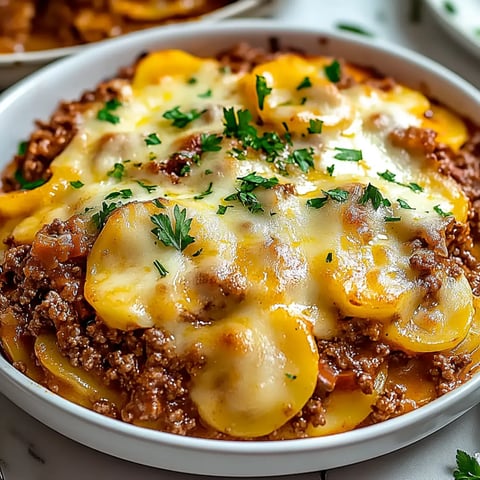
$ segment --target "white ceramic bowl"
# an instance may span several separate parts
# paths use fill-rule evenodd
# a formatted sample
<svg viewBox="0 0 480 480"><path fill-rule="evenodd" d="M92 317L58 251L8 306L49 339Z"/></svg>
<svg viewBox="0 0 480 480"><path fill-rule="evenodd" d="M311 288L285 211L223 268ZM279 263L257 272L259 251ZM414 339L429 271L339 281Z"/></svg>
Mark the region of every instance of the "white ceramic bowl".
<svg viewBox="0 0 480 480"><path fill-rule="evenodd" d="M78 52L90 47L96 48L99 43L109 42L105 39L104 41L81 45L37 51L8 54L0 54L0 91L32 73L41 67L54 61ZM206 22L214 22L239 15L251 9L260 5L265 0L237 0L237 1L212 11L201 16L197 21Z"/></svg>
<svg viewBox="0 0 480 480"><path fill-rule="evenodd" d="M35 417L64 435L103 452L139 463L183 472L227 476L264 476L320 470L358 462L393 451L421 439L452 421L480 401L480 374L454 391L411 413L370 427L326 437L274 442L245 442L221 441L190 438L144 429L107 418L66 401L22 375L0 356L0 390L15 403ZM314 29L305 29L266 22L238 21L214 25L175 26L141 32L111 41L45 68L6 92L0 99L0 148L4 165L16 149L17 143L31 131L34 118L47 118L59 99L76 99L81 91L114 74L119 66L128 65L144 50L176 47L204 55L211 54L242 41L266 47L272 37L278 38L281 46L298 47L311 53L333 55L376 68L415 88L420 88L480 125L480 92L453 73L424 57L403 49L348 35L322 33Z"/></svg>

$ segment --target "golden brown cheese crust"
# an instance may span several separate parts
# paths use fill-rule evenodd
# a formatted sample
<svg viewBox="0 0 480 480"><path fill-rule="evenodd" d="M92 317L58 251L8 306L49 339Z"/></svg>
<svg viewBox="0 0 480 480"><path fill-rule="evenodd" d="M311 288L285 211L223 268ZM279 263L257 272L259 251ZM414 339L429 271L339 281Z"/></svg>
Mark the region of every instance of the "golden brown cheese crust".
<svg viewBox="0 0 480 480"><path fill-rule="evenodd" d="M15 366L59 393L81 404L83 392L69 393L69 388L51 370L37 367L50 361L60 371L62 362L46 358L50 333L55 333L59 351L72 365L85 371L91 382L106 386L105 395L88 406L100 413L129 422L177 434L217 438L251 438L217 432L202 421L190 394L191 379L203 369L206 360L201 350L194 345L181 353L177 351L170 333L159 327L139 328L127 331L108 327L84 297L87 260L98 234L82 216L75 216L65 221L55 220L41 229L29 245L10 237L2 266L0 305L4 349L9 357L22 358L11 344L18 344L27 354ZM330 339L317 338L318 371L315 389L306 403L281 430L256 437L267 440L308 436L313 428L325 426L327 412L345 395L372 395L378 388L378 378L389 372L381 394L374 399L370 414L356 423L361 426L379 422L411 410L453 389L468 378L471 361L469 354L450 351L435 353L415 353L398 350L384 340L382 322L348 315L338 319L339 331ZM133 72L129 71L125 76L100 85L95 91L86 93L79 102L62 103L48 123L40 122L28 142L25 153L17 155L3 177L5 191L19 190L18 171L27 182L50 178L50 162L65 149L75 134L79 115L95 104L121 97L121 92ZM463 270L477 295L479 265L473 253L473 243L470 231L478 232L478 214L471 208L468 225L448 219L440 230L419 231L410 242L410 265L417 273L424 289L426 301L437 301L441 285L439 269L445 269L453 279ZM475 171L473 159L478 160L478 130L471 135L465 145L456 152L435 142L433 131L416 127L394 130L390 135L391 142L399 148L422 155L460 183L473 202L476 198L475 184L480 176ZM192 157L202 154L198 135L187 138L166 162L151 162L148 168L167 174L174 184L182 180L182 169L193 166ZM233 276L224 279L204 274L196 281L210 291L219 292L212 302L237 304L243 300L245 293L242 281ZM350 192L352 199L343 212L344 224L358 233L366 244L371 238L369 213L358 205L363 190L352 184ZM221 62L232 66L237 71L247 71L278 56L242 45L220 55ZM340 86L347 88L358 82L388 90L394 84L365 69L359 79L344 69ZM294 185L285 183L274 188L284 198L296 194ZM201 315L183 319L197 326L203 321ZM223 337L224 344L236 346L234 334ZM405 372L417 373L405 379ZM35 353L31 348L36 338Z"/></svg>

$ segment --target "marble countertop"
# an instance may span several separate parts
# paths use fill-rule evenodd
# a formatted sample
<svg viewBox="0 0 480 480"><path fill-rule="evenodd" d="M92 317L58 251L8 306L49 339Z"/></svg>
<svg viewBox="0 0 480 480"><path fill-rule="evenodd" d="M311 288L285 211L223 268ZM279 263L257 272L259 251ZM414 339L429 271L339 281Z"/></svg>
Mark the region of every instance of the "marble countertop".
<svg viewBox="0 0 480 480"><path fill-rule="evenodd" d="M309 26L314 25L327 29L336 29L339 23L351 25L364 29L379 39L405 46L423 54L450 68L480 89L480 61L452 39L436 22L425 5L414 0L368 0L368 9L364 0L338 0L325 2L318 0L276 0L248 14L252 16L267 17ZM207 479L215 477L201 477L149 468L127 462L99 453L65 438L32 418L0 394L0 480L84 480L90 478L105 480L184 480ZM480 406L477 406L458 420L431 436L397 452L372 460L346 467L332 470L285 477L269 477L278 479L301 480L452 480L455 463L455 455L457 448L472 453L480 449ZM412 16L413 4L421 6L419 14Z"/></svg>

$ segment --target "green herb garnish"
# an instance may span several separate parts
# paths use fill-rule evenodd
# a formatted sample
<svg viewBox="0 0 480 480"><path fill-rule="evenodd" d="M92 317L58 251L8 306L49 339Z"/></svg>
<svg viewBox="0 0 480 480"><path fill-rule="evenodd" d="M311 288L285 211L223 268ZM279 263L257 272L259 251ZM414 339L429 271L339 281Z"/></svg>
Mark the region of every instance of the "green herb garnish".
<svg viewBox="0 0 480 480"><path fill-rule="evenodd" d="M213 184L214 183L210 182L209 185L206 190L197 195L196 194L193 198L196 200L200 200L211 194L213 192L212 188Z"/></svg>
<svg viewBox="0 0 480 480"><path fill-rule="evenodd" d="M387 216L385 216L384 219L385 222L396 222L401 221L401 217Z"/></svg>
<svg viewBox="0 0 480 480"><path fill-rule="evenodd" d="M223 138L222 136L218 136L214 134L208 134L202 133L200 138L201 148L202 152L213 152L222 150L220 144Z"/></svg>
<svg viewBox="0 0 480 480"><path fill-rule="evenodd" d="M360 204L365 205L369 200L376 211L381 205L385 206L389 206L391 205L390 201L383 196L377 187L369 183L365 188L362 196L359 201Z"/></svg>
<svg viewBox="0 0 480 480"><path fill-rule="evenodd" d="M14 177L21 189L30 190L34 189L46 183L47 180L46 180L42 178L35 180L31 181L27 181L23 176L20 170L17 170L14 175Z"/></svg>
<svg viewBox="0 0 480 480"><path fill-rule="evenodd" d="M166 276L169 272L166 269L158 260L154 260L153 264L157 270L159 274L162 278Z"/></svg>
<svg viewBox="0 0 480 480"><path fill-rule="evenodd" d="M296 88L297 91L307 88L313 87L312 86L312 84L310 78L307 76L303 78L303 79L300 83Z"/></svg>
<svg viewBox="0 0 480 480"><path fill-rule="evenodd" d="M17 149L17 155L22 156L24 156L27 152L28 147L28 143L27 141L23 141L19 143Z"/></svg>
<svg viewBox="0 0 480 480"><path fill-rule="evenodd" d="M360 150L350 149L338 147L335 147L335 150L340 152L334 156L335 159L345 161L352 161L356 162L362 160L362 151Z"/></svg>
<svg viewBox="0 0 480 480"><path fill-rule="evenodd" d="M446 12L450 14L455 14L457 13L457 9L456 7L453 3L449 1L445 1L443 4L443 6Z"/></svg>
<svg viewBox="0 0 480 480"><path fill-rule="evenodd" d="M406 201L399 198L398 197L397 201L399 205L402 209L413 209L411 210L415 209L409 205Z"/></svg>
<svg viewBox="0 0 480 480"><path fill-rule="evenodd" d="M76 181L71 181L69 182L72 187L76 189L79 189L83 187L84 185L84 183L79 180L74 180Z"/></svg>
<svg viewBox="0 0 480 480"><path fill-rule="evenodd" d="M318 134L322 132L323 122L322 120L318 119L310 119L309 122L309 126L307 129L308 133L313 134Z"/></svg>
<svg viewBox="0 0 480 480"><path fill-rule="evenodd" d="M111 112L115 110L123 104L117 99L115 98L106 102L104 107L97 112L97 119L102 121L106 121L113 124L118 124L120 121L120 117L111 113Z"/></svg>
<svg viewBox="0 0 480 480"><path fill-rule="evenodd" d="M340 63L336 60L333 60L331 64L327 65L324 67L324 71L328 79L333 83L338 83L341 79L341 67Z"/></svg>
<svg viewBox="0 0 480 480"><path fill-rule="evenodd" d="M226 212L228 208L233 208L233 206L231 205L225 205L227 206L222 205L218 205L218 210L217 208L216 214L220 215L224 215Z"/></svg>
<svg viewBox="0 0 480 480"><path fill-rule="evenodd" d="M132 197L133 193L131 189L123 189L119 191L112 192L105 197L105 200L109 200L117 198L127 199Z"/></svg>
<svg viewBox="0 0 480 480"><path fill-rule="evenodd" d="M454 214L451 212L447 212L443 211L439 205L435 205L433 208L434 211L441 216L444 217L452 216Z"/></svg>
<svg viewBox="0 0 480 480"><path fill-rule="evenodd" d="M125 167L123 164L119 163L115 163L113 168L111 171L107 172L107 175L120 181L123 177L125 172Z"/></svg>
<svg viewBox="0 0 480 480"><path fill-rule="evenodd" d="M467 454L466 452L457 449L456 456L456 464L457 468L453 473L455 480L480 480L480 465L476 458Z"/></svg>
<svg viewBox="0 0 480 480"><path fill-rule="evenodd" d="M288 162L296 164L302 172L307 173L310 168L314 169L314 160L313 155L314 151L312 147L307 148L295 150L290 154L288 158Z"/></svg>
<svg viewBox="0 0 480 480"><path fill-rule="evenodd" d="M103 228L104 225L111 213L119 207L122 204L118 202L114 202L107 204L106 202L102 202L101 209L96 213L92 216L92 220L96 227L99 229Z"/></svg>
<svg viewBox="0 0 480 480"><path fill-rule="evenodd" d="M151 193L157 189L157 186L155 185L148 185L139 180L135 180L138 185L144 189L149 193Z"/></svg>
<svg viewBox="0 0 480 480"><path fill-rule="evenodd" d="M148 135L147 136L144 140L147 146L156 145L158 145L162 143L157 134L156 133L152 133Z"/></svg>
<svg viewBox="0 0 480 480"><path fill-rule="evenodd" d="M212 90L210 89L209 88L206 92L198 94L197 96L200 98L208 98L212 96Z"/></svg>
<svg viewBox="0 0 480 480"><path fill-rule="evenodd" d="M265 97L269 95L271 93L272 89L267 86L267 83L265 77L260 75L256 75L256 90L258 102L258 107L259 105L260 110L263 110Z"/></svg>
<svg viewBox="0 0 480 480"><path fill-rule="evenodd" d="M167 111L162 115L164 119L172 120L172 126L179 128L183 128L191 122L198 118L207 111L205 110L200 111L193 109L188 112L180 112L180 106L177 106L172 109Z"/></svg>
<svg viewBox="0 0 480 480"><path fill-rule="evenodd" d="M171 246L179 251L183 251L186 247L195 241L195 239L189 235L192 219L186 219L186 208L180 210L179 206L175 205L173 210L174 220L173 222L168 215L162 213L153 215L150 218L151 222L156 226L151 232L167 247Z"/></svg>
<svg viewBox="0 0 480 480"><path fill-rule="evenodd" d="M333 260L333 253L331 252L329 252L326 257L325 261L327 262L325 263L331 263Z"/></svg>
<svg viewBox="0 0 480 480"><path fill-rule="evenodd" d="M366 30L360 27L353 25L344 23L340 23L336 25L338 29L349 32L363 35L368 36L372 36L372 34Z"/></svg>

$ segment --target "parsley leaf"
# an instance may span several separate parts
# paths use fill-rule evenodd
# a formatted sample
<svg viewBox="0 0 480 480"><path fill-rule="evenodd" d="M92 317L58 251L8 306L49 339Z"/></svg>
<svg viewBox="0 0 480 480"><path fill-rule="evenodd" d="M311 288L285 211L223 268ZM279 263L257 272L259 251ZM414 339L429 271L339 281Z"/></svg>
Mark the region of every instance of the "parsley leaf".
<svg viewBox="0 0 480 480"><path fill-rule="evenodd" d="M261 111L262 109L263 111L265 97L269 95L271 93L272 89L267 86L267 83L265 77L260 75L256 75L256 90L258 101L258 105Z"/></svg>
<svg viewBox="0 0 480 480"><path fill-rule="evenodd" d="M226 212L228 208L233 208L233 206L231 205L218 205L218 210L217 208L216 214L220 215L224 215Z"/></svg>
<svg viewBox="0 0 480 480"><path fill-rule="evenodd" d="M108 200L118 198L127 199L132 197L133 193L131 189L123 189L121 190L112 192L105 197L105 200Z"/></svg>
<svg viewBox="0 0 480 480"><path fill-rule="evenodd" d="M350 149L338 147L335 147L335 150L340 152L334 156L335 159L345 161L354 161L356 162L363 159L361 150Z"/></svg>
<svg viewBox="0 0 480 480"><path fill-rule="evenodd" d="M79 180L74 180L76 181L71 181L69 182L72 187L76 189L79 189L83 187L84 185L84 183Z"/></svg>
<svg viewBox="0 0 480 480"><path fill-rule="evenodd" d="M153 264L159 273L159 274L162 278L166 276L169 272L166 269L158 260L154 260Z"/></svg>
<svg viewBox="0 0 480 480"><path fill-rule="evenodd" d="M318 209L323 207L329 199L331 199L337 202L341 203L345 202L348 198L349 193L345 190L339 188L335 188L327 191L322 190L325 196L311 199L307 200L306 205L309 207Z"/></svg>
<svg viewBox="0 0 480 480"><path fill-rule="evenodd" d="M445 1L443 4L443 6L446 12L450 14L455 14L457 13L457 9L456 7L453 3L449 1Z"/></svg>
<svg viewBox="0 0 480 480"><path fill-rule="evenodd" d="M141 187L147 191L147 193L151 193L156 190L157 186L155 185L148 185L139 180L136 180L136 183Z"/></svg>
<svg viewBox="0 0 480 480"><path fill-rule="evenodd" d="M385 222L396 222L401 221L401 217L387 216L385 216L384 219Z"/></svg>
<svg viewBox="0 0 480 480"><path fill-rule="evenodd" d="M120 121L120 117L111 113L111 112L115 110L123 104L117 99L115 98L106 102L104 107L97 112L97 119L102 121L106 121L113 124L118 124Z"/></svg>
<svg viewBox="0 0 480 480"><path fill-rule="evenodd" d="M34 189L46 183L47 180L40 178L36 180L31 181L27 181L23 176L20 170L17 170L14 175L14 177L17 182L20 186L21 189L30 190Z"/></svg>
<svg viewBox="0 0 480 480"><path fill-rule="evenodd" d="M303 78L303 79L300 83L296 88L297 91L307 88L313 87L312 86L312 84L310 78L307 76Z"/></svg>
<svg viewBox="0 0 480 480"><path fill-rule="evenodd" d="M224 133L228 138L234 137L241 141L246 145L255 147L257 140L258 140L256 128L251 125L252 116L249 110L238 110L236 113L233 106L229 109L223 108L224 118Z"/></svg>
<svg viewBox="0 0 480 480"><path fill-rule="evenodd" d="M452 216L454 214L451 212L447 212L443 211L439 205L435 205L433 208L434 211L441 216L444 217Z"/></svg>
<svg viewBox="0 0 480 480"><path fill-rule="evenodd" d="M168 215L162 213L153 215L149 218L156 227L150 231L166 246L171 246L180 251L182 251L189 245L195 241L195 239L189 235L192 219L186 219L186 209L180 210L179 206L175 205L173 210L174 222L173 222Z"/></svg>
<svg viewBox="0 0 480 480"><path fill-rule="evenodd" d="M336 60L333 60L331 64L327 65L324 67L324 71L328 79L333 83L337 83L340 81L341 77L341 66L339 62L335 59Z"/></svg>
<svg viewBox="0 0 480 480"><path fill-rule="evenodd" d="M314 151L312 147L295 150L289 155L288 159L289 163L293 163L297 165L303 173L307 173L310 168L314 169L314 160L313 155Z"/></svg>
<svg viewBox="0 0 480 480"><path fill-rule="evenodd" d="M329 166L326 169L326 170L329 175L329 176L333 176L335 165L333 164Z"/></svg>
<svg viewBox="0 0 480 480"><path fill-rule="evenodd" d="M222 136L218 136L214 134L209 134L201 133L201 148L202 152L213 152L222 150L220 144L223 138Z"/></svg>
<svg viewBox="0 0 480 480"><path fill-rule="evenodd" d="M331 263L333 259L333 254L332 252L328 252L328 253L325 260L327 264L328 263Z"/></svg>
<svg viewBox="0 0 480 480"><path fill-rule="evenodd" d="M455 480L480 480L480 466L478 462L475 457L469 455L465 452L457 449L456 455L456 459L457 469L453 473Z"/></svg>
<svg viewBox="0 0 480 480"><path fill-rule="evenodd" d="M200 98L208 98L212 96L212 90L210 89L209 88L206 92L198 94L197 96Z"/></svg>
<svg viewBox="0 0 480 480"><path fill-rule="evenodd" d="M122 204L119 202L114 202L107 204L106 202L102 202L101 209L96 213L92 216L92 220L96 227L99 229L103 228L104 225L111 213L118 208Z"/></svg>
<svg viewBox="0 0 480 480"><path fill-rule="evenodd" d="M417 193L419 192L423 192L424 188L419 185L411 182L407 185L405 185L413 191Z"/></svg>
<svg viewBox="0 0 480 480"><path fill-rule="evenodd" d="M207 111L205 110L200 111L193 109L188 112L180 112L180 106L177 106L172 109L167 111L162 115L164 119L172 120L172 126L179 128L183 128L191 122L198 118Z"/></svg>
<svg viewBox="0 0 480 480"><path fill-rule="evenodd" d="M198 80L194 77L191 77L187 80L187 84L191 85L196 84Z"/></svg>
<svg viewBox="0 0 480 480"><path fill-rule="evenodd" d="M397 201L400 207L400 208L405 209L413 209L411 210L415 209L409 205L406 201L399 198L398 197Z"/></svg>
<svg viewBox="0 0 480 480"><path fill-rule="evenodd" d="M214 183L210 182L209 185L206 190L197 195L196 194L193 198L196 200L200 200L209 195L213 192L212 188L213 184Z"/></svg>
<svg viewBox="0 0 480 480"><path fill-rule="evenodd" d="M148 135L144 140L147 146L156 145L158 145L162 143L157 134L156 133L152 133Z"/></svg>
<svg viewBox="0 0 480 480"><path fill-rule="evenodd" d="M391 204L389 200L383 197L383 196L377 187L369 183L365 188L362 196L359 200L360 204L364 205L371 201L373 207L376 211L381 205L386 206L390 206Z"/></svg>
<svg viewBox="0 0 480 480"><path fill-rule="evenodd" d="M318 119L310 119L309 122L309 126L307 129L308 133L313 134L318 134L322 132L323 122L322 120Z"/></svg>
<svg viewBox="0 0 480 480"><path fill-rule="evenodd" d="M22 156L23 156L27 153L28 147L28 143L27 141L23 141L19 143L17 149L17 155Z"/></svg>
<svg viewBox="0 0 480 480"><path fill-rule="evenodd" d="M288 379L293 380L297 379L297 375L296 375L289 373L285 373L285 375Z"/></svg>
<svg viewBox="0 0 480 480"><path fill-rule="evenodd" d="M122 180L125 170L125 166L120 163L116 163L115 162L114 167L111 171L107 172L107 175L118 180Z"/></svg>
<svg viewBox="0 0 480 480"><path fill-rule="evenodd" d="M417 184L412 182L407 184L402 183L397 181L396 178L396 174L392 172L391 173L388 169L384 172L377 172L377 175L385 180L398 185L406 187L417 193L423 191L423 188Z"/></svg>
<svg viewBox="0 0 480 480"><path fill-rule="evenodd" d="M241 182L240 186L235 193L225 197L224 201L230 201L237 200L251 212L255 213L264 211L262 206L253 192L256 188L261 187L264 189L269 189L278 184L278 180L276 177L266 178L257 175L255 171L243 177L237 177Z"/></svg>

